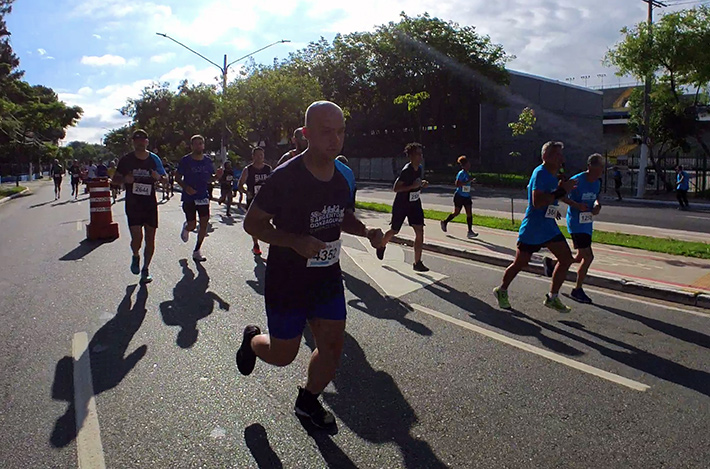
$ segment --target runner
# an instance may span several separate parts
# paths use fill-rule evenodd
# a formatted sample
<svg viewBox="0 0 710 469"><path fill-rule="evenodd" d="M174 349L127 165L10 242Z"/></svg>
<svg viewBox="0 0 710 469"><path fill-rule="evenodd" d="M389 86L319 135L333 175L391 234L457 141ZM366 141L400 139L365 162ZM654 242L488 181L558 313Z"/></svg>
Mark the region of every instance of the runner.
<svg viewBox="0 0 710 469"><path fill-rule="evenodd" d="M166 171L167 175L167 181L163 188L163 200L170 199L174 195L175 173L175 168L173 164L165 157L163 160L163 165Z"/></svg>
<svg viewBox="0 0 710 469"><path fill-rule="evenodd" d="M687 193L690 187L689 184L689 176L681 164L676 167L677 180L676 189L677 195L677 199L679 203L678 210L682 210L685 211L689 210L689 204L687 196Z"/></svg>
<svg viewBox="0 0 710 469"><path fill-rule="evenodd" d="M457 175L455 183L456 189L454 196L454 212L448 216L446 220L441 220L441 227L442 231L447 232L447 224L457 216L458 216L463 206L466 210L468 230L467 238L474 238L479 235L472 230L473 219L472 210L471 183L475 183L475 179L471 178L469 173L470 169L470 163L466 156L460 156L457 161L461 168Z"/></svg>
<svg viewBox="0 0 710 469"><path fill-rule="evenodd" d="M303 127L298 127L294 132L291 141L295 146L295 148L290 150L283 155L282 156L277 163L277 167L294 157L303 152L308 147L308 142L303 134Z"/></svg>
<svg viewBox="0 0 710 469"><path fill-rule="evenodd" d="M116 163L112 159L109 164L107 171L108 176L110 180L111 195L112 199L112 203L116 203L118 193L119 185L115 184L114 179L116 171Z"/></svg>
<svg viewBox="0 0 710 469"><path fill-rule="evenodd" d="M421 190L427 187L428 181L422 179L423 146L418 143L410 143L404 148L411 161L405 165L395 183L393 189L396 194L392 209L391 228L384 236L384 240L381 247L377 249L377 256L381 261L384 257L386 245L400 230L406 218L415 232L414 253L414 270L418 272L425 272L430 271L421 261L424 238L424 215L420 198Z"/></svg>
<svg viewBox="0 0 710 469"><path fill-rule="evenodd" d="M573 262L580 264L577 274L576 286L571 293L572 298L581 303L591 304L592 300L585 293L582 286L590 266L594 258L592 249L593 217L600 213L601 207L599 196L601 189L601 176L604 170L604 157L599 154L593 154L588 158L587 171L575 175L572 179L577 182L577 187L561 200L568 205L566 221L575 248L578 252ZM552 276L556 262L552 259L546 256L543 261L545 273L548 277Z"/></svg>
<svg viewBox="0 0 710 469"><path fill-rule="evenodd" d="M64 167L60 164L58 159L54 159L51 171L54 182L55 200L59 199L61 194L61 185L64 172Z"/></svg>
<svg viewBox="0 0 710 469"><path fill-rule="evenodd" d="M233 173L234 178L233 179L233 197L239 196L238 201L238 206L241 206L243 199L244 194L239 189L238 183L241 178L243 171L242 169L236 167L236 164Z"/></svg>
<svg viewBox="0 0 710 469"><path fill-rule="evenodd" d="M252 163L244 169L238 183L238 190L243 193L245 183L247 187L246 193L247 211L258 192L261 188L261 186L271 173L272 168L264 163L264 150L260 147L256 147L252 149ZM252 236L253 242L253 247L252 251L255 256L261 256L262 253L258 241L258 237Z"/></svg>
<svg viewBox="0 0 710 469"><path fill-rule="evenodd" d="M121 158L118 164L114 182L118 184L125 184L126 191L125 202L125 210L131 235L131 247L133 255L130 269L133 274L141 274L140 283L150 283L153 279L149 272L149 266L153 256L155 247L155 236L158 225L158 208L155 193L155 183L165 180L166 176L161 160L157 155L147 150L149 141L147 133L142 129L134 131L132 135L134 150ZM145 233L144 261L143 269L140 269L140 250Z"/></svg>
<svg viewBox="0 0 710 469"><path fill-rule="evenodd" d="M617 195L617 201L621 201L622 199L621 191L622 183L622 174L618 167L614 165L612 175L614 182L615 187L615 191Z"/></svg>
<svg viewBox="0 0 710 469"><path fill-rule="evenodd" d="M71 178L71 183L72 191L71 195L74 196L75 201L78 197L79 191L79 187L81 180L81 169L77 160L74 160L72 165L69 170Z"/></svg>
<svg viewBox="0 0 710 469"><path fill-rule="evenodd" d="M575 180L558 180L557 175L564 162L563 143L549 141L542 146L542 163L533 172L528 187L528 206L519 231L517 252L514 262L506 269L501 286L494 289L500 308L511 309L507 289L517 274L527 266L533 254L546 246L558 260L552 278L550 293L546 295L544 305L560 312L569 312L570 308L562 303L558 295L570 266L573 260L570 249L556 222L559 215L558 201L577 186Z"/></svg>
<svg viewBox="0 0 710 469"><path fill-rule="evenodd" d="M339 262L341 231L368 238L373 247L378 247L382 240L382 230L369 229L355 217L352 211L352 173L346 166L333 161L343 145L345 126L342 110L333 103L322 101L311 104L306 113L305 134L309 142L308 149L301 155L280 166L264 184L247 213L244 224L245 231L270 245L265 277L265 302L269 333L264 335L256 325L248 325L244 330L242 343L236 355L238 370L245 376L253 372L257 356L266 363L285 367L296 357L307 321L315 339L316 347L311 356L305 386L299 387L294 409L297 415L310 419L313 424L322 428L331 427L335 422L333 414L325 409L317 398L335 375L342 351L346 321L346 308L341 268Z"/></svg>
<svg viewBox="0 0 710 469"><path fill-rule="evenodd" d="M226 203L226 213L227 217L231 217L230 211L233 195L232 186L233 188L234 172L231 165L231 161L228 160L224 163L222 175L220 179L220 188L221 196L218 202L219 204Z"/></svg>
<svg viewBox="0 0 710 469"><path fill-rule="evenodd" d="M196 135L191 138L192 152L181 159L176 172L176 183L182 187L182 208L186 218L181 231L181 238L184 243L189 241L189 233L195 229L197 224L197 216L199 213L199 231L192 258L197 262L202 262L206 260L201 253L201 247L206 236L209 223L210 211L209 185L215 178L215 169L212 160L204 154L205 142L201 135ZM220 178L222 174L221 167L216 173L216 178Z"/></svg>

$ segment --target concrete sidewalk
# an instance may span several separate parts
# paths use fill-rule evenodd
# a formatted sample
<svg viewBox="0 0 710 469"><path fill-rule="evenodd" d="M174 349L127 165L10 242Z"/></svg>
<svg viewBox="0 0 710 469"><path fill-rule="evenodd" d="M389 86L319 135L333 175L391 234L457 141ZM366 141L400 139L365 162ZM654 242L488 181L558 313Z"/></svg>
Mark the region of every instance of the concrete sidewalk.
<svg viewBox="0 0 710 469"><path fill-rule="evenodd" d="M710 309L710 260L681 257L613 246L594 245L595 258L587 279L587 284L654 298ZM513 261L516 251L517 233L474 226L474 230L480 234L477 239L466 239L467 228L465 224L449 223L447 233L442 232L439 221L427 220L425 235L425 250L505 267ZM359 210L357 214L366 224L387 230L390 214ZM394 241L408 245L413 245L414 233L405 225ZM534 255L529 271L542 274L542 259L548 252L544 250ZM570 271L569 280L574 280L576 274Z"/></svg>

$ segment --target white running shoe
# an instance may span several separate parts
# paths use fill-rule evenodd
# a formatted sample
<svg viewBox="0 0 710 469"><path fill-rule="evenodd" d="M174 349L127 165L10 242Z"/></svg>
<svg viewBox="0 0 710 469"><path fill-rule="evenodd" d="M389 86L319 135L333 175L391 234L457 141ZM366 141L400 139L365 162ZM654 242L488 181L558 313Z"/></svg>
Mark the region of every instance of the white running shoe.
<svg viewBox="0 0 710 469"><path fill-rule="evenodd" d="M182 228L180 236L182 241L186 244L189 240L189 231L187 231L186 226L187 226L187 222L184 222Z"/></svg>

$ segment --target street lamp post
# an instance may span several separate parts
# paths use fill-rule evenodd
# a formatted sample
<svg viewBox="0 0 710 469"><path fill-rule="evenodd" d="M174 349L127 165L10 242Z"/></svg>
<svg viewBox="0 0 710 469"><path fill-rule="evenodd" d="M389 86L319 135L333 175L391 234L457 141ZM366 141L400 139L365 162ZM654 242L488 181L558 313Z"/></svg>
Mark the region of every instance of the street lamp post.
<svg viewBox="0 0 710 469"><path fill-rule="evenodd" d="M227 64L227 54L224 55L223 62L221 66L193 49L164 33L155 33L158 35L167 38L220 69L222 76L222 123L221 140L220 159L219 163L222 164L226 161L227 153L226 147L227 135L226 116L225 118L224 108L226 101L225 97L226 93L228 72L229 68L237 62L241 61L277 44L286 43L291 41L283 39L272 43L231 62Z"/></svg>
<svg viewBox="0 0 710 469"><path fill-rule="evenodd" d="M587 88L588 80L590 77L590 75L582 75L581 78L584 79L585 84L585 88L586 86Z"/></svg>

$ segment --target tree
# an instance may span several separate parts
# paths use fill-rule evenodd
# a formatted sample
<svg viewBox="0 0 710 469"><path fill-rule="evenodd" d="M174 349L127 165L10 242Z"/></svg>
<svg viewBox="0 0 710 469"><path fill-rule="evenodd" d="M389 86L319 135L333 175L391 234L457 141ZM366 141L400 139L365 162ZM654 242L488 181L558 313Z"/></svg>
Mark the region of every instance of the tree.
<svg viewBox="0 0 710 469"><path fill-rule="evenodd" d="M651 98L651 117L649 131L651 152L650 159L660 178L666 182L652 153L662 156L664 150L677 149L689 150L688 140L692 139L700 146L706 158L710 157L710 149L703 139L699 122L700 113L707 109L708 98L707 93L710 80L710 50L707 46L710 41L710 9L706 5L695 8L666 14L654 25L650 39L648 24L642 23L632 28L622 28L623 39L606 54L605 62L618 68L617 74L621 76L629 74L642 81L648 76L654 76ZM642 133L643 121L643 97L641 91L634 91L630 101L631 109L630 128L635 133Z"/></svg>
<svg viewBox="0 0 710 469"><path fill-rule="evenodd" d="M421 122L418 110L423 102L430 98L429 92L423 91L413 95L409 93L397 96L392 103L400 105L406 103L408 112L412 113L416 116L417 134L417 140L421 140Z"/></svg>
<svg viewBox="0 0 710 469"><path fill-rule="evenodd" d="M537 119L533 109L527 107L524 108L519 116L518 121L509 123L508 126L511 130L513 136L520 136L524 135L529 132L532 131Z"/></svg>

